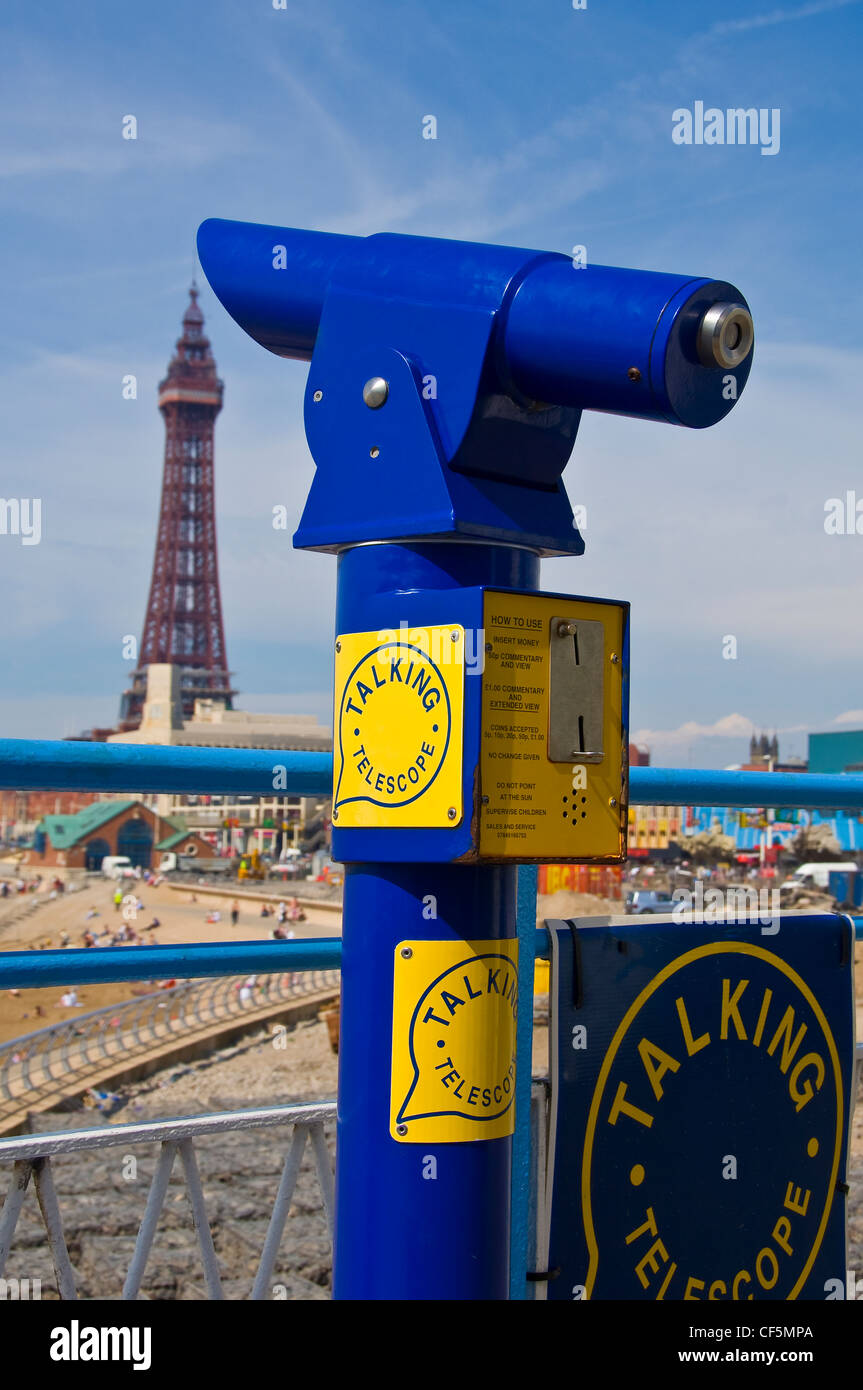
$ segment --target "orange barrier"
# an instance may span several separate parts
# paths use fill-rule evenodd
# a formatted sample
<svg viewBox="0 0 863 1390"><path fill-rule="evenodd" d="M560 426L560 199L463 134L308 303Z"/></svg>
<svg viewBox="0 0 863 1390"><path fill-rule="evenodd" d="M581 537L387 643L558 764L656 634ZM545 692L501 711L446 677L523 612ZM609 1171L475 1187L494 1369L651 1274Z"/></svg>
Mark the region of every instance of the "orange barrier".
<svg viewBox="0 0 863 1390"><path fill-rule="evenodd" d="M538 891L543 894L551 894L562 889L576 892L587 893L611 899L620 899L622 895L622 869L618 866L555 864L539 866L538 875Z"/></svg>

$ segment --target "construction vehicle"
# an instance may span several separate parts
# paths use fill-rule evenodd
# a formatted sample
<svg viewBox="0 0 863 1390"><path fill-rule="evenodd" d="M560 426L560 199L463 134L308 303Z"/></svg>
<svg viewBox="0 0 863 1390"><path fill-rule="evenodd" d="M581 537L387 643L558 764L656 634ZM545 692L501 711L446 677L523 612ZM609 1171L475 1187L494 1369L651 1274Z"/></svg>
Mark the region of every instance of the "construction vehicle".
<svg viewBox="0 0 863 1390"><path fill-rule="evenodd" d="M263 861L259 850L255 849L241 858L237 876L239 881L251 879L256 880L266 879L268 870L267 866Z"/></svg>

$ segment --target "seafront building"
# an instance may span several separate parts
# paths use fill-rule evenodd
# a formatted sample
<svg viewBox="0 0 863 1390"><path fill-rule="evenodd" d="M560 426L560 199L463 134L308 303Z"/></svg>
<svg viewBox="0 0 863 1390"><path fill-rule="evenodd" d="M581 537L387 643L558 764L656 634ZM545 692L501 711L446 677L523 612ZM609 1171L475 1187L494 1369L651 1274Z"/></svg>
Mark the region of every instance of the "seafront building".
<svg viewBox="0 0 863 1390"><path fill-rule="evenodd" d="M145 699L138 729L109 736L108 742L181 746L328 752L332 751L332 732L310 715L257 714L228 708L223 700L196 699L192 719L184 719L180 668L169 664L153 664L148 668ZM275 787L272 796L192 796L167 793L156 795L149 800L155 811L166 819L181 816L186 826L208 842L211 853L245 853L253 848L277 858L293 845L310 852L326 845L330 823L330 802L323 798L282 795ZM274 758L274 784L278 783L277 762Z"/></svg>
<svg viewBox="0 0 863 1390"><path fill-rule="evenodd" d="M138 799L121 798L96 802L75 814L52 814L45 816L35 829L32 846L24 851L20 863L25 870L58 868L99 871L106 856L123 855L141 869L157 868L161 853L168 851L205 857L210 853L208 843L199 835L190 831L182 821L161 816Z"/></svg>

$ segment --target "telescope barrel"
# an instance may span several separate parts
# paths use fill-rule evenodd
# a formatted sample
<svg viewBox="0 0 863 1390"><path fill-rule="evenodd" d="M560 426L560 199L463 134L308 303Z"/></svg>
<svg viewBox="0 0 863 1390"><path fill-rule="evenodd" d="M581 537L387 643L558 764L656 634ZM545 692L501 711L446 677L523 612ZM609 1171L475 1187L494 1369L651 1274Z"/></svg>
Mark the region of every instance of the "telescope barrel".
<svg viewBox="0 0 863 1390"><path fill-rule="evenodd" d="M371 277L375 294L457 307L493 307L495 326L492 349L499 389L513 398L658 420L698 428L717 423L733 406L748 378L755 338L747 302L732 284L706 278L576 263L567 256L484 244L386 234L364 238L212 219L203 223L197 236L200 258L210 284L230 315L259 343L280 356L311 360L326 293L338 268L343 285L356 277L358 292L368 288L362 278ZM423 370L434 371L436 364L423 361ZM410 353L411 343L393 344Z"/></svg>
<svg viewBox="0 0 863 1390"><path fill-rule="evenodd" d="M546 261L526 276L512 301L504 331L505 357L513 380L524 395L552 403L617 414L651 418L694 427L715 423L738 396L749 372L753 335L749 311L739 291L727 283L668 274L602 266L577 269L564 258ZM704 317L718 305L736 305L740 327L736 354L727 349L727 333L721 344L717 339L712 357L699 355L699 334ZM736 370L735 396L723 401L723 377Z"/></svg>

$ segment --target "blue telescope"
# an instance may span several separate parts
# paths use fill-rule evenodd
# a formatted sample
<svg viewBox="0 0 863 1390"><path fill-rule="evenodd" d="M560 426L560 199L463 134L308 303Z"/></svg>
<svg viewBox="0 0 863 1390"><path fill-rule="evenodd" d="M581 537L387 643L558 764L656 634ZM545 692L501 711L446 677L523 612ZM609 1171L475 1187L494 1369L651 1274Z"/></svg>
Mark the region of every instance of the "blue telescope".
<svg viewBox="0 0 863 1390"><path fill-rule="evenodd" d="M212 219L198 229L198 250L208 281L228 312L254 340L280 356L311 362L304 419L318 473L295 542L302 547L335 550L364 540L454 534L526 542L547 555L583 551L560 481L584 409L702 428L715 424L731 410L746 382L752 362L754 338L751 314L740 291L722 280L582 264L558 253L384 233L364 238ZM360 479L371 485L373 504L365 510L356 490ZM347 486L351 505L339 502Z"/></svg>
<svg viewBox="0 0 863 1390"><path fill-rule="evenodd" d="M595 266L533 250L388 234L357 238L211 219L198 230L199 255L209 282L229 313L257 342L280 356L309 361L303 416L316 471L294 544L339 553L335 636L333 858L345 864L334 1296L341 1299L504 1299L510 1291L509 1217L516 1107L522 1109L519 1172L525 1171L535 916L528 879L520 881L521 941L516 949L517 865L539 862L622 862L628 817L628 604L539 591L540 556L584 551L561 479L585 409L703 428L727 415L745 384L752 361L753 323L741 293L723 281ZM433 1182L419 1177L426 1153L434 1162Z"/></svg>

